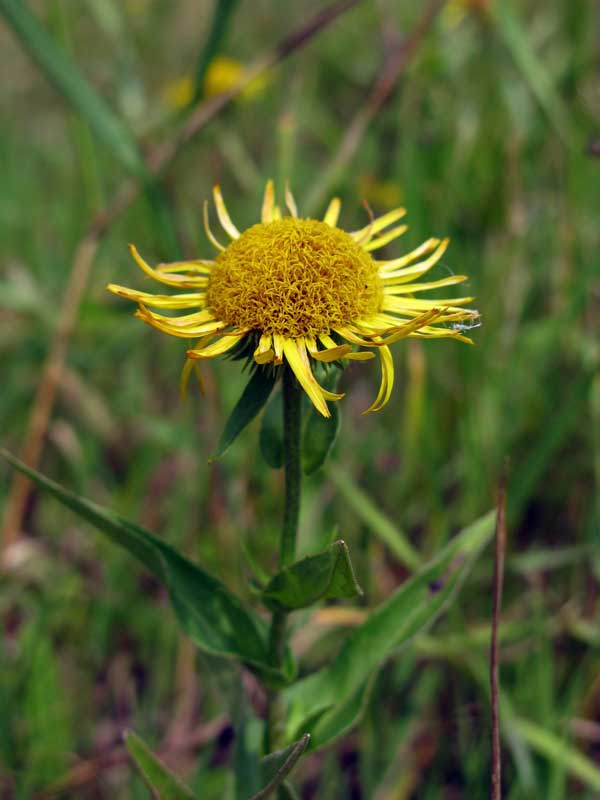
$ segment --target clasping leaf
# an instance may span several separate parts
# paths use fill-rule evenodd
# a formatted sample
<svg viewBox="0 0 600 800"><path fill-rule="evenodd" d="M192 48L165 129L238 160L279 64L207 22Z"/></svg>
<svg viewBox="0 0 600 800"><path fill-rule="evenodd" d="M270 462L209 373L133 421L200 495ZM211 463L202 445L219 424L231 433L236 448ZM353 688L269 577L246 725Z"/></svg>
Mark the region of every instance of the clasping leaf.
<svg viewBox="0 0 600 800"><path fill-rule="evenodd" d="M330 545L324 552L304 558L284 568L271 579L261 595L263 602L273 610L281 609L294 610L307 607L323 599L350 598L362 594L362 589L357 582L350 559L347 546L343 540L338 540Z"/></svg>

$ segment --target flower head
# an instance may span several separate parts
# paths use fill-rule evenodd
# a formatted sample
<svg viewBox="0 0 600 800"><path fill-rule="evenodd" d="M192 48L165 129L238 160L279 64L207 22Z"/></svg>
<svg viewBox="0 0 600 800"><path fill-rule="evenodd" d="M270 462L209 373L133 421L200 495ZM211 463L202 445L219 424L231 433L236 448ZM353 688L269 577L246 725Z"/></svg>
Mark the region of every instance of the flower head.
<svg viewBox="0 0 600 800"><path fill-rule="evenodd" d="M255 364L279 366L286 361L319 413L329 417L328 403L344 396L326 390L313 376L314 363L369 359L379 353L383 375L378 395L368 411L380 410L389 400L395 373L389 345L405 337L467 339L461 332L462 322L475 320L479 313L462 307L474 298L466 297L430 300L415 297L423 291L461 283L467 276L453 275L427 282L416 282L434 267L447 248L448 240L431 238L406 255L388 260L376 260L371 254L404 233L406 225L392 226L406 214L404 209L396 208L350 234L337 227L341 201L334 197L322 220L299 218L294 198L286 186L285 200L289 216L283 216L275 201L272 181L267 182L262 207L261 222L241 233L231 221L218 186L213 191L217 216L230 241L226 247L214 236L208 221L208 202L204 206L204 221L207 237L219 254L214 260L197 260L149 266L131 244L130 250L141 270L160 283L190 292L167 295L156 295L112 284L107 289L138 304L137 317L166 334L197 341L187 352L185 375L196 361L238 351L241 346L248 345ZM189 313L177 316L157 313L150 308L172 311L188 309Z"/></svg>

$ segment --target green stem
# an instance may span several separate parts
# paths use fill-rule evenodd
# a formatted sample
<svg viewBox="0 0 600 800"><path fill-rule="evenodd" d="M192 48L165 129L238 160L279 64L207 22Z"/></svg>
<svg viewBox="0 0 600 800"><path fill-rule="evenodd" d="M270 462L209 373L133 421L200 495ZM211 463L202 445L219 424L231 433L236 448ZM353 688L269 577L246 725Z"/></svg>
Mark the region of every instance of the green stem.
<svg viewBox="0 0 600 800"><path fill-rule="evenodd" d="M286 364L283 368L283 439L285 486L285 502L280 544L280 568L292 563L295 559L296 543L301 497L301 414L302 392L290 367ZM267 752L272 752L285 746L285 708L282 702L281 694L277 689L268 692L266 734L266 744ZM271 660L274 666L281 668L285 657L287 612L281 610L273 613L269 639Z"/></svg>

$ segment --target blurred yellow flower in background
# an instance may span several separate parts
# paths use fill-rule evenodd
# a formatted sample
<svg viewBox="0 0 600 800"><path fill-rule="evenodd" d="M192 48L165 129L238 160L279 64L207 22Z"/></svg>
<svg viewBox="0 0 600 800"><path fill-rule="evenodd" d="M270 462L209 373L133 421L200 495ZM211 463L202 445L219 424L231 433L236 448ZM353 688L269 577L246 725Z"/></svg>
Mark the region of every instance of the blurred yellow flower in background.
<svg viewBox="0 0 600 800"><path fill-rule="evenodd" d="M468 279L463 275L450 275L433 281L419 282L442 258L450 240L431 238L404 256L382 260L373 259L372 254L407 231L406 224L390 227L405 215L405 208L396 208L371 221L361 229L348 233L337 226L341 205L337 197L331 201L322 220L299 218L296 203L287 185L285 195L288 217L276 205L272 180L267 182L262 205L261 221L241 233L232 222L218 186L212 190L220 224L231 241L226 247L214 236L208 221L208 201L203 205L206 235L218 254L214 260L200 259L150 267L131 244L131 252L141 270L161 284L191 291L183 294L157 295L112 284L107 289L138 304L137 317L170 336L198 340L187 352L184 381L194 362L227 353L247 355L258 365L281 366L285 360L317 410L325 417L331 416L327 404L344 396L324 389L314 377L312 365L321 362L371 359L376 351L381 359L382 375L378 396L367 411L378 411L389 401L394 381L394 368L389 345L405 337L452 338L470 342L461 332L478 318L478 311L462 308L474 298L423 299L415 294L460 283ZM190 313L178 316L155 313L150 307L172 311L188 309Z"/></svg>
<svg viewBox="0 0 600 800"><path fill-rule="evenodd" d="M245 64L226 56L217 56L211 62L206 71L203 84L203 94L207 98L219 95L229 91L235 87L243 77L246 69ZM192 76L183 76L166 85L163 91L164 100L170 107L176 110L183 108L191 102L194 92L194 80ZM267 77L263 74L251 81L240 94L240 98L247 101L256 98L264 89L268 81Z"/></svg>
<svg viewBox="0 0 600 800"><path fill-rule="evenodd" d="M401 189L397 182L389 180L381 180L371 173L363 173L358 179L356 183L356 187L358 195L369 203L377 208L387 210L398 206L403 200Z"/></svg>

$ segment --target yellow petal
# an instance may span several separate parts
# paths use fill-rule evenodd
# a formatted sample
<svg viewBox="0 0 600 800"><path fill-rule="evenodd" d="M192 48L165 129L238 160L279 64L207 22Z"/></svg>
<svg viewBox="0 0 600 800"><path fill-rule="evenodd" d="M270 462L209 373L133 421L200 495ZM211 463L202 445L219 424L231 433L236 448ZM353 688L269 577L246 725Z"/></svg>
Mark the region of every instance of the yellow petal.
<svg viewBox="0 0 600 800"><path fill-rule="evenodd" d="M215 205L219 219L223 228L233 240L240 237L240 232L231 220L226 208L219 185L215 184L213 188L213 196Z"/></svg>
<svg viewBox="0 0 600 800"><path fill-rule="evenodd" d="M372 235L387 227L394 222L403 217L406 213L406 209L402 208L397 208L375 219L368 225L356 231L351 232L350 235L354 239L362 241L364 237L368 234Z"/></svg>
<svg viewBox="0 0 600 800"><path fill-rule="evenodd" d="M149 325L162 332L178 338L191 338L203 336L209 333L215 333L225 327L223 322L216 320L200 325L191 325L187 327L178 327L165 320L158 319L146 311L146 313L141 309L136 312L135 316L141 319Z"/></svg>
<svg viewBox="0 0 600 800"><path fill-rule="evenodd" d="M357 334L359 333L349 326L341 326L333 329L338 334L351 343L371 347L375 347L379 345L376 342L368 341Z"/></svg>
<svg viewBox="0 0 600 800"><path fill-rule="evenodd" d="M391 352L387 346L383 346L379 348L379 353L381 361L382 374L380 386L378 394L374 402L363 414L379 411L382 407L386 405L390 398L394 383L394 367Z"/></svg>
<svg viewBox="0 0 600 800"><path fill-rule="evenodd" d="M217 240L213 234L209 224L209 206L208 201L204 201L203 208L203 219L204 227L207 237L209 240L217 250L224 251L226 248Z"/></svg>
<svg viewBox="0 0 600 800"><path fill-rule="evenodd" d="M368 252L382 247L391 241L402 235L408 229L408 225L400 225L381 236L372 240L367 244L362 245L364 250Z"/></svg>
<svg viewBox="0 0 600 800"><path fill-rule="evenodd" d="M133 244L129 244L129 249L132 256L140 268L148 275L155 280L166 285L181 288L195 288L205 284L205 278L195 278L183 275L173 275L166 277L156 269L151 268L147 262L143 259Z"/></svg>
<svg viewBox="0 0 600 800"><path fill-rule="evenodd" d="M273 334L272 339L275 356L274 360L275 364L281 364L283 359L283 349L285 340L284 337L278 334Z"/></svg>
<svg viewBox="0 0 600 800"><path fill-rule="evenodd" d="M242 338L247 335L247 331L240 333L223 335L219 340L201 349L191 349L186 352L189 359L208 359L222 354L226 352L236 345Z"/></svg>
<svg viewBox="0 0 600 800"><path fill-rule="evenodd" d="M388 260L384 260L376 261L380 274L403 267L431 251L440 244L440 240L433 237L424 242L412 251L404 256Z"/></svg>
<svg viewBox="0 0 600 800"><path fill-rule="evenodd" d="M423 245L402 259L398 259L393 262L389 262L385 268L379 267L379 273L380 277L385 283L391 278L401 278L393 283L400 283L415 278L419 277L431 269L440 259L448 247L449 239L445 239L439 242L435 251L429 258L403 269L388 269L392 263L398 266L402 263L412 263L415 257L421 257Z"/></svg>
<svg viewBox="0 0 600 800"><path fill-rule="evenodd" d="M386 345L392 344L400 339L411 335L425 326L429 323L439 319L444 313L444 309L432 309L404 325L398 327L396 331L392 333L383 340Z"/></svg>
<svg viewBox="0 0 600 800"><path fill-rule="evenodd" d="M384 308L395 310L401 313L405 313L405 309L423 310L427 310L435 306L441 306L453 312L459 310L456 306L468 304L474 300L474 297L443 298L427 299L421 299L403 296L397 297L389 291L385 293L383 302Z"/></svg>
<svg viewBox="0 0 600 800"><path fill-rule="evenodd" d="M286 180L285 189L285 199L286 205L292 217L298 217L298 212L296 203L287 181Z"/></svg>
<svg viewBox="0 0 600 800"><path fill-rule="evenodd" d="M259 343L253 354L254 360L259 364L271 363L275 358L275 354L272 348L272 336L263 334L260 338Z"/></svg>
<svg viewBox="0 0 600 800"><path fill-rule="evenodd" d="M393 294L410 294L457 284L461 283L467 280L469 276L463 275L453 275L439 280L419 283L404 283L399 287L395 285L396 279L392 278L383 280L384 288L385 293L387 286L394 286Z"/></svg>
<svg viewBox="0 0 600 800"><path fill-rule="evenodd" d="M179 386L180 396L183 402L185 401L187 394L187 389L189 382L189 378L192 370L194 371L198 381L201 394L205 394L205 388L203 379L198 365L194 360L187 358L182 369L180 377Z"/></svg>
<svg viewBox="0 0 600 800"><path fill-rule="evenodd" d="M206 298L205 293L197 293L166 295L155 295L145 292L131 289L119 285L109 284L107 290L123 298L152 307L172 309L179 309L197 307L204 305Z"/></svg>
<svg viewBox="0 0 600 800"><path fill-rule="evenodd" d="M338 197L334 197L330 202L327 209L323 219L324 222L332 227L336 227L337 221L338 221L341 208L341 202Z"/></svg>
<svg viewBox="0 0 600 800"><path fill-rule="evenodd" d="M364 351L356 352L351 350L343 357L350 360L364 361L369 360L375 357L375 353L368 351ZM326 348L331 349L337 347L335 341L328 335L324 334L319 336L319 338Z"/></svg>
<svg viewBox="0 0 600 800"><path fill-rule="evenodd" d="M266 183L261 212L261 222L271 222L274 205L274 187L273 182L270 178Z"/></svg>
<svg viewBox="0 0 600 800"><path fill-rule="evenodd" d="M204 275L209 275L214 264L214 261L210 260L193 260L189 261L180 261L165 263L161 263L157 265L156 270L162 273L193 272L201 273Z"/></svg>
<svg viewBox="0 0 600 800"><path fill-rule="evenodd" d="M200 323L215 321L213 311L207 308L192 313L173 317L157 314L148 310L143 303L141 304L140 311L142 316L151 318L163 323L183 328L196 325Z"/></svg>
<svg viewBox="0 0 600 800"><path fill-rule="evenodd" d="M309 360L303 340L284 339L283 350L287 361L300 384L319 413L326 417L331 416L324 398L324 390L317 382L314 377L311 370Z"/></svg>
<svg viewBox="0 0 600 800"><path fill-rule="evenodd" d="M319 351L315 340L307 337L306 340L306 345L311 356L317 360L328 363L344 357L351 351L351 347L348 345L336 345L334 341L331 346L324 350ZM318 337L322 340L322 337Z"/></svg>

